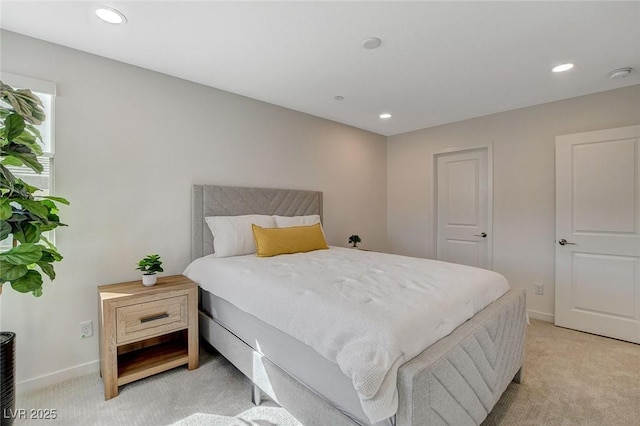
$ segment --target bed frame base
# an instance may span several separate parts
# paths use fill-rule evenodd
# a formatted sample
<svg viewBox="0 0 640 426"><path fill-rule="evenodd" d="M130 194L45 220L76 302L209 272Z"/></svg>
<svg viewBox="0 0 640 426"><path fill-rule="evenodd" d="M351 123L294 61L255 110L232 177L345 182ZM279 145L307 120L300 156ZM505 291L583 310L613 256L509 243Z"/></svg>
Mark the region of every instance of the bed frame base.
<svg viewBox="0 0 640 426"><path fill-rule="evenodd" d="M479 425L493 408L511 381L522 382L525 342L526 312L526 295L524 289L514 289L509 292L409 362L400 367L398 380L399 406L396 417L398 425L437 425L444 424L467 425Z"/></svg>
<svg viewBox="0 0 640 426"><path fill-rule="evenodd" d="M511 381L521 383L523 379L523 369L526 317L525 290L519 289L511 291L416 357L400 367L398 374L399 408L395 420L397 426L433 425L450 424L465 425L480 424L487 416ZM261 404L262 391L306 426L318 425L353 426L357 423L276 365L205 314L200 312L200 335L253 382L251 397L255 405Z"/></svg>
<svg viewBox="0 0 640 426"><path fill-rule="evenodd" d="M512 381L515 383L520 384L522 384L524 379L524 366L523 364L517 372Z"/></svg>
<svg viewBox="0 0 640 426"><path fill-rule="evenodd" d="M206 340L223 356L252 381L254 387L258 387L260 395L264 394L284 408L292 415L306 426L325 426L329 424L337 426L354 426L354 421L269 360L212 319L202 312L199 312L200 335Z"/></svg>
<svg viewBox="0 0 640 426"><path fill-rule="evenodd" d="M252 387L251 398L253 404L257 406L261 404L262 400L261 399L262 397L260 389L256 384L252 383Z"/></svg>

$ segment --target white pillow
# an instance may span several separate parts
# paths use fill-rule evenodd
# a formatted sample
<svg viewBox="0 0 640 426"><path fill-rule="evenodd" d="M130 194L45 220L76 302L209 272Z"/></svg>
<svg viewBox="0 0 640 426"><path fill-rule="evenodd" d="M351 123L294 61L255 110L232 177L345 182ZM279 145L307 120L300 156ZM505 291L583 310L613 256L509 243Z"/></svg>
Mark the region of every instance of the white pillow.
<svg viewBox="0 0 640 426"><path fill-rule="evenodd" d="M279 228L289 227L296 226L305 226L314 225L320 222L320 215L292 216L280 216L274 215L275 222L275 226Z"/></svg>
<svg viewBox="0 0 640 426"><path fill-rule="evenodd" d="M214 237L214 248L215 254L218 258L252 254L256 253L256 248L255 241L252 229L252 223L265 228L271 228L276 227L275 220L272 216L264 215L241 215L239 216L220 216L206 217L205 220L211 231Z"/></svg>

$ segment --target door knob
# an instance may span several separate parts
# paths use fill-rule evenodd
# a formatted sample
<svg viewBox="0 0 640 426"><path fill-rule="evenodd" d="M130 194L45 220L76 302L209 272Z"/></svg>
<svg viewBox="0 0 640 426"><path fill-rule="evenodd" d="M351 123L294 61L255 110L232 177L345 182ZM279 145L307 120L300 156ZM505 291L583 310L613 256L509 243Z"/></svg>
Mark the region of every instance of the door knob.
<svg viewBox="0 0 640 426"><path fill-rule="evenodd" d="M474 236L479 237L485 238L487 237L487 233L485 232L480 233L482 234L474 234Z"/></svg>
<svg viewBox="0 0 640 426"><path fill-rule="evenodd" d="M563 238L558 241L559 244L563 246L566 245L576 245L576 243L569 242L565 239Z"/></svg>

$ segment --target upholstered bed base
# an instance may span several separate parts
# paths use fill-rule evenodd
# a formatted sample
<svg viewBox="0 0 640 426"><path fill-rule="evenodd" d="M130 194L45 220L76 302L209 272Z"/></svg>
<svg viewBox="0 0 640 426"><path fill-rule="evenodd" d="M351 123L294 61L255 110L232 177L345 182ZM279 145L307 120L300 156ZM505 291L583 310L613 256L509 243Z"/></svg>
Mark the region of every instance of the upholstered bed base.
<svg viewBox="0 0 640 426"><path fill-rule="evenodd" d="M398 376L399 407L396 416L396 426L421 425L478 425L485 419L511 381L521 382L524 356L526 315L524 289L513 289L413 359L400 367ZM353 425L354 421L204 313L200 312L200 335L267 394L306 426L321 425ZM322 213L322 194L318 192L208 186L193 186L192 259L212 253L213 241L204 224L204 217L228 214L270 214L293 215Z"/></svg>
<svg viewBox="0 0 640 426"><path fill-rule="evenodd" d="M526 317L526 298L524 289L514 289L457 328L453 333L437 342L412 360L400 367L398 385L400 405L396 417L397 425L467 425L480 424L487 416L511 381L522 382L523 375Z"/></svg>
<svg viewBox="0 0 640 426"><path fill-rule="evenodd" d="M347 425L353 426L354 424L349 417L335 408L288 374L267 358L261 355L250 346L238 338L232 333L202 312L199 312L200 335L274 401L284 408L297 419L306 426ZM249 397L249 389L247 389L247 397Z"/></svg>
<svg viewBox="0 0 640 426"><path fill-rule="evenodd" d="M521 382L524 352L526 319L525 308L525 293L523 289L512 290L412 360L400 367L398 380L399 408L396 417L396 425L479 425L487 416L511 381ZM200 312L200 334L207 341L266 394L289 412L306 426L321 425L355 425L353 420L327 402L204 313Z"/></svg>

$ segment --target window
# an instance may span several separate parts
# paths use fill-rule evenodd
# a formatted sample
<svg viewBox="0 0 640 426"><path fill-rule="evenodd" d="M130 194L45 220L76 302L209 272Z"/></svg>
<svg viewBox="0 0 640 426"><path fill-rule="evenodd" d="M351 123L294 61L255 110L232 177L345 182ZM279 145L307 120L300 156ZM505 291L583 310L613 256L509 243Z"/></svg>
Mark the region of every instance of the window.
<svg viewBox="0 0 640 426"><path fill-rule="evenodd" d="M26 166L20 167L6 166L17 178L23 179L27 183L42 190L37 193L37 195L53 195L53 173L54 141L54 109L55 87L54 83L8 73L2 72L0 78L4 83L10 85L15 89L28 88L38 96L42 101L46 118L44 122L36 127L41 133L43 145L42 144L43 155L38 158L39 162L43 165L44 169L41 174L38 174ZM12 245L11 236L5 240L0 242L0 250L4 251ZM52 240L53 235L48 235L47 238Z"/></svg>
<svg viewBox="0 0 640 426"><path fill-rule="evenodd" d="M43 155L38 157L39 162L43 165L44 169L40 175L26 166L19 167L6 166L16 177L21 179L28 183L42 190L37 195L52 195L52 177L51 168L53 162L52 111L53 95L39 92L32 90L43 102L46 119L41 125L35 126L41 133L43 145ZM15 88L22 88L18 87L11 86Z"/></svg>

